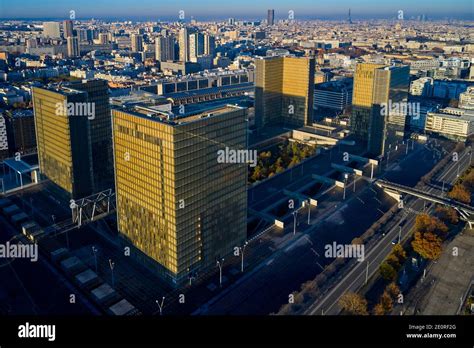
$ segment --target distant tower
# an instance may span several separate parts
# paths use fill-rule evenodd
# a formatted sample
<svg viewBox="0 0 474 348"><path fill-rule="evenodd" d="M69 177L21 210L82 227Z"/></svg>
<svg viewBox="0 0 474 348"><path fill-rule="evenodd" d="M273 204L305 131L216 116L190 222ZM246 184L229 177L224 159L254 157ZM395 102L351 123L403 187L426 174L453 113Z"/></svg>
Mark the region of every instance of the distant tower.
<svg viewBox="0 0 474 348"><path fill-rule="evenodd" d="M267 15L267 24L270 26L274 25L274 11L273 9L269 9Z"/></svg>
<svg viewBox="0 0 474 348"><path fill-rule="evenodd" d="M351 24L352 24L351 14L351 10L349 7L348 18L348 23Z"/></svg>

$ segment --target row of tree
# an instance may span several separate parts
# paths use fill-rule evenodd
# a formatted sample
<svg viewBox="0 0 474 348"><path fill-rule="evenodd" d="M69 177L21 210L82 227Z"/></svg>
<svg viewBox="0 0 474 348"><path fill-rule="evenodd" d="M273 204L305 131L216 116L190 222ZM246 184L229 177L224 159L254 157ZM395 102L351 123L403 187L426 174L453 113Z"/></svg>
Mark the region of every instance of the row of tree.
<svg viewBox="0 0 474 348"><path fill-rule="evenodd" d="M368 301L361 295L356 293L350 292L345 293L339 300L339 305L344 312L344 313L352 315L367 315L371 314L376 315L385 315L391 311L400 293L400 289L395 282L391 282L386 287L380 298L378 303L369 312L368 305Z"/></svg>
<svg viewBox="0 0 474 348"><path fill-rule="evenodd" d="M458 201L466 204L470 204L471 200L472 193L474 189L474 171L471 166L457 181L453 187L448 194L449 197Z"/></svg>
<svg viewBox="0 0 474 348"><path fill-rule="evenodd" d="M259 181L270 177L296 165L305 159L315 154L316 150L316 147L286 140L283 144L279 145L277 153L275 154L270 151L261 152L258 157L257 165L249 171L249 180L251 183Z"/></svg>

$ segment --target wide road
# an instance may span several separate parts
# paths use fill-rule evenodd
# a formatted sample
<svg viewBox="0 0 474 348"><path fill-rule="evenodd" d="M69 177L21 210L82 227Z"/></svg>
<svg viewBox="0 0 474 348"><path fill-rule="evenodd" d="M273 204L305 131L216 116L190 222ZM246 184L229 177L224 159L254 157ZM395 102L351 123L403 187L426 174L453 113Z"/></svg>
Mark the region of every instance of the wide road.
<svg viewBox="0 0 474 348"><path fill-rule="evenodd" d="M290 215L287 225L279 236L275 233L267 237L271 241L273 252L254 267L245 272L243 276L199 308L194 314L241 315L252 314L263 315L278 311L282 304L287 303L289 294L299 289L302 283L315 278L334 259L325 257L324 246L335 241L339 244L350 244L353 239L359 236L393 206L394 200L377 187L369 184L367 180L359 178L355 194L351 182L346 191L346 201L342 199L343 189L334 189L327 193L318 203L318 207L311 211L311 224L307 225L307 208L303 208L298 215L297 235L293 235L293 219ZM433 166L432 152L419 146L417 150L411 152L397 163L392 163L394 170L411 170L407 175L416 177L415 182ZM423 173L414 168L414 164L428 168ZM265 242L265 235L255 242Z"/></svg>
<svg viewBox="0 0 474 348"><path fill-rule="evenodd" d="M358 263L347 274L323 299L318 301L307 310L307 314L315 315L322 314L330 314L334 315L339 313L340 309L337 304L341 296L347 292L354 292L364 285L367 277L369 278L375 274L378 270L379 266L389 254L393 248L392 241L398 237L400 232L400 226L395 226L383 237L379 243L371 248L367 254L363 263ZM460 154L459 162L448 164L435 179L440 182L453 183L456 179L459 172L463 172L470 164L470 156L467 149ZM402 240L410 236L416 219L416 213L422 211L425 203L420 199L414 199L404 207L406 214L407 212L406 222L402 228L400 236ZM430 193L442 195L443 193L440 188L436 186L431 186L426 191Z"/></svg>

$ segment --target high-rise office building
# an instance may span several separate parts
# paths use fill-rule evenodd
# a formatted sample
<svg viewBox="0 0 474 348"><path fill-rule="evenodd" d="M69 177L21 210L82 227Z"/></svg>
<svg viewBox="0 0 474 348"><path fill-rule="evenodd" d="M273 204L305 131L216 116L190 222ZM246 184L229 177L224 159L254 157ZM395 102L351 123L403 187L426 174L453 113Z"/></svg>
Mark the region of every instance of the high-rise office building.
<svg viewBox="0 0 474 348"><path fill-rule="evenodd" d="M36 148L36 137L35 132L34 119L32 110L25 109L8 110L5 117L6 125L7 123L8 145L11 156L17 151L24 152L29 152Z"/></svg>
<svg viewBox="0 0 474 348"><path fill-rule="evenodd" d="M138 34L132 34L131 37L131 44L132 52L139 52L143 51L143 39L142 35Z"/></svg>
<svg viewBox="0 0 474 348"><path fill-rule="evenodd" d="M8 145L7 130L6 123L4 117L0 113L0 159L4 160L3 159L8 157Z"/></svg>
<svg viewBox="0 0 474 348"><path fill-rule="evenodd" d="M132 110L112 109L118 228L126 243L130 243L141 252L132 253L142 259L173 284L183 284L192 271L202 271L216 267L216 261L230 254L236 246L242 245L246 238L247 192L247 164L219 160L219 150L237 150L246 148L246 109L234 106L227 106L192 115L177 118L151 107L141 107Z"/></svg>
<svg viewBox="0 0 474 348"><path fill-rule="evenodd" d="M63 27L64 37L66 38L74 36L73 24L72 20L67 20L63 21Z"/></svg>
<svg viewBox="0 0 474 348"><path fill-rule="evenodd" d="M107 44L109 41L109 34L107 33L99 33L98 40L99 38L99 43L102 44Z"/></svg>
<svg viewBox="0 0 474 348"><path fill-rule="evenodd" d="M198 57L204 54L205 39L203 34L198 32L196 32L189 35L189 60L194 61Z"/></svg>
<svg viewBox="0 0 474 348"><path fill-rule="evenodd" d="M314 58L310 58L304 57L300 58L285 56L287 57L271 57L255 60L256 70L255 85L255 121L258 128L266 125L282 123L293 126L303 126L312 123L315 63Z"/></svg>
<svg viewBox="0 0 474 348"><path fill-rule="evenodd" d="M179 60L183 62L187 62L190 61L190 49L189 36L196 31L192 28L191 28L184 27L180 29L179 34L178 40L179 48Z"/></svg>
<svg viewBox="0 0 474 348"><path fill-rule="evenodd" d="M43 37L48 38L59 38L61 37L60 32L60 26L59 22L43 22Z"/></svg>
<svg viewBox="0 0 474 348"><path fill-rule="evenodd" d="M75 57L79 57L80 55L80 51L79 40L77 37L71 36L69 37L67 37L67 51L68 57L74 58Z"/></svg>
<svg viewBox="0 0 474 348"><path fill-rule="evenodd" d="M65 191L73 198L79 198L113 187L113 171L110 111L107 82L102 80L85 80L65 85L59 85L46 88L34 87L32 96L34 108L36 134L40 172Z"/></svg>
<svg viewBox="0 0 474 348"><path fill-rule="evenodd" d="M155 59L158 61L172 61L176 60L175 53L175 40L173 36L169 36L161 37L161 36L156 38L155 47Z"/></svg>
<svg viewBox="0 0 474 348"><path fill-rule="evenodd" d="M274 25L274 11L273 9L269 9L267 15L267 24L271 26L272 25Z"/></svg>
<svg viewBox="0 0 474 348"><path fill-rule="evenodd" d="M215 52L216 45L215 41L215 37L207 33L204 36L204 55L207 55L214 56Z"/></svg>
<svg viewBox="0 0 474 348"><path fill-rule="evenodd" d="M368 63L357 64L354 80L351 122L351 132L355 138L367 144L367 149L370 155L377 156L384 154L387 148L396 142L396 137L403 137L407 114L403 104L407 101L409 86L409 66L390 66Z"/></svg>

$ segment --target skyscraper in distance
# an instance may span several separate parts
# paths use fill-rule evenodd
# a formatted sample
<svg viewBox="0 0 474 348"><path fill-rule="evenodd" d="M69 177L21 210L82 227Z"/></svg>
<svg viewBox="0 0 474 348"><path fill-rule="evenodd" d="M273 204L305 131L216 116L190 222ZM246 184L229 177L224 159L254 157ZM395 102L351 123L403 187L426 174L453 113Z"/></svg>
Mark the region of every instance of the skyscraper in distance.
<svg viewBox="0 0 474 348"><path fill-rule="evenodd" d="M199 32L196 32L189 35L189 59L193 61L198 57L204 54L205 42L205 38L203 34Z"/></svg>
<svg viewBox="0 0 474 348"><path fill-rule="evenodd" d="M158 61L173 61L176 59L175 54L175 41L174 36L163 36L157 37L155 43L155 59Z"/></svg>
<svg viewBox="0 0 474 348"><path fill-rule="evenodd" d="M247 163L223 163L218 160L218 151L226 149L246 149L246 109L233 106L225 106L198 114L178 118L149 107L136 107L132 109L112 109L117 203L118 228L126 243L133 245L139 251L132 253L173 284L179 285L187 281L191 271L205 271L216 266L216 261L232 253L234 248L242 245L246 238L247 190Z"/></svg>
<svg viewBox="0 0 474 348"><path fill-rule="evenodd" d="M75 58L80 56L80 49L79 40L78 38L73 36L69 36L68 38L67 36L67 51L68 57Z"/></svg>
<svg viewBox="0 0 474 348"><path fill-rule="evenodd" d="M143 50L143 39L142 35L138 34L132 34L131 37L131 46L132 52L142 52Z"/></svg>
<svg viewBox="0 0 474 348"><path fill-rule="evenodd" d="M180 29L179 34L178 40L179 50L179 60L183 62L187 62L190 61L191 57L190 42L190 35L191 35L197 31L193 28L189 28L185 26Z"/></svg>
<svg viewBox="0 0 474 348"><path fill-rule="evenodd" d="M207 33L204 36L204 54L207 55L214 56L215 52L216 45L214 36Z"/></svg>
<svg viewBox="0 0 474 348"><path fill-rule="evenodd" d="M74 36L73 24L72 20L65 20L64 22L63 20L63 25L64 37L66 38Z"/></svg>
<svg viewBox="0 0 474 348"><path fill-rule="evenodd" d="M269 9L267 15L267 23L269 26L274 25L274 9Z"/></svg>

